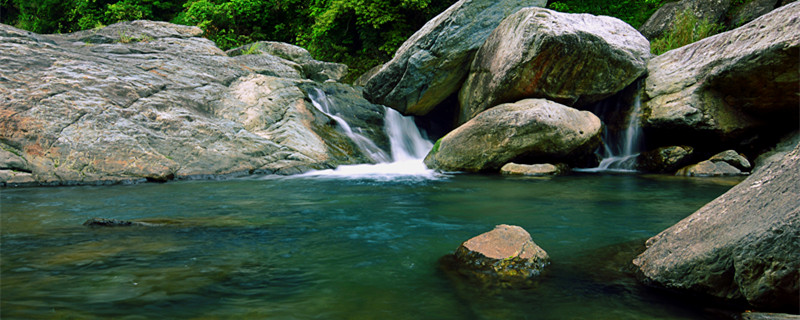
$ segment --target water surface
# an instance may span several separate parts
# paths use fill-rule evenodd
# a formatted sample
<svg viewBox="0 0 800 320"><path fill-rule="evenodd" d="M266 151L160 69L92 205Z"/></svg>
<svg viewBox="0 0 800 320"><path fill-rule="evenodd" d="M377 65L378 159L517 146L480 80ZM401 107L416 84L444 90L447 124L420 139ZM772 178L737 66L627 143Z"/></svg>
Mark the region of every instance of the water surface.
<svg viewBox="0 0 800 320"><path fill-rule="evenodd" d="M347 179L337 175L286 178L269 177L222 181L192 181L120 186L0 189L0 310L2 319L112 318L119 319L181 318L186 319L617 319L701 319L702 309L642 287L620 270L642 241L680 220L731 187L696 179L668 179L627 175L580 175L543 179L464 175L434 178L407 177ZM514 290L484 290L454 279L439 269L437 261L467 239L503 223L523 226L550 255L554 263L535 288ZM125 219L173 219L170 225L159 227L88 228L81 225L88 217Z"/></svg>

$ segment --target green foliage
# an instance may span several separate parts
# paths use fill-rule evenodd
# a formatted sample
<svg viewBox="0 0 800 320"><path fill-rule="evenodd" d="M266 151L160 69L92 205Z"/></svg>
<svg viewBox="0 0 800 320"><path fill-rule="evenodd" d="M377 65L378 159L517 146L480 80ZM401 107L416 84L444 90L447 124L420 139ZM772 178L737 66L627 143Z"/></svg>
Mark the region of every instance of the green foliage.
<svg viewBox="0 0 800 320"><path fill-rule="evenodd" d="M606 0L554 0L549 3L547 7L557 11L571 13L588 13L596 15L603 15L616 17L624 21L637 29L660 7L670 0L620 0L616 1Z"/></svg>
<svg viewBox="0 0 800 320"><path fill-rule="evenodd" d="M435 143L430 153L433 154L437 152L439 150L442 139L443 138L439 138Z"/></svg>
<svg viewBox="0 0 800 320"><path fill-rule="evenodd" d="M246 50L241 53L241 55L248 55L255 54L259 52L260 52L259 49L261 43L256 42L249 46Z"/></svg>
<svg viewBox="0 0 800 320"><path fill-rule="evenodd" d="M703 20L699 20L689 9L679 14L671 27L661 37L654 39L651 43L651 53L659 55L665 52L697 41L715 34L722 30L722 26Z"/></svg>

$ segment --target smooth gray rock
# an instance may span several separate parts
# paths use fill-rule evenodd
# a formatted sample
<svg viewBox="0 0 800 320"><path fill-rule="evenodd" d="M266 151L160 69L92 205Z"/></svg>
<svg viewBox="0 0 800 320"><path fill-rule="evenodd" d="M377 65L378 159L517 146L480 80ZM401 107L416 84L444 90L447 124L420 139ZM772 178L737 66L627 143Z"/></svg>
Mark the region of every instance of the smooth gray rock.
<svg viewBox="0 0 800 320"><path fill-rule="evenodd" d="M459 122L464 123L482 111L503 103L518 101L527 98L543 98L571 106L584 106L613 95L629 85L646 72L646 64L651 54L649 42L635 29L621 20L612 17L563 13L541 8L524 8L503 20L479 49L470 67L470 73L459 94L460 109Z"/></svg>
<svg viewBox="0 0 800 320"><path fill-rule="evenodd" d="M398 50L392 60L387 63L373 76L368 80L365 87L364 96L373 103L385 105L395 109L406 115L425 115L449 96L458 91L467 75L469 65L474 54L501 20L524 7L547 5L545 0L460 0L426 24L406 41Z"/></svg>
<svg viewBox="0 0 800 320"><path fill-rule="evenodd" d="M527 99L514 103L504 104L485 111L466 123L449 133L439 141L425 159L425 163L429 168L446 171L460 171L475 172L497 170L503 165L516 159L531 160L526 162L569 162L590 155L599 144L602 127L600 119L590 112L577 110L554 102L542 99Z"/></svg>
<svg viewBox="0 0 800 320"><path fill-rule="evenodd" d="M656 286L704 294L726 299L745 299L753 306L765 311L798 310L797 294L800 290L800 261L797 257L800 247L800 156L800 144L781 161L769 164L721 196L678 223L648 240L646 244L647 249L633 261L643 277L644 282Z"/></svg>
<svg viewBox="0 0 800 320"><path fill-rule="evenodd" d="M135 21L111 25L102 29L63 35L37 35L0 24L0 130L0 140L23 159L11 161L13 169L29 170L31 179L40 184L101 184L125 181L165 181L178 178L207 177L258 172L288 174L361 162L365 157L327 116L316 110L299 85L317 85L292 75L291 65L283 62L289 69L275 69L270 72L283 77L265 76L268 69L265 65L229 57L209 40L200 38L200 29L159 22ZM21 174L1 181L10 182ZM361 105L372 105L362 99Z"/></svg>
<svg viewBox="0 0 800 320"><path fill-rule="evenodd" d="M757 130L789 130L796 128L798 116L797 99L797 89L800 84L799 64L800 46L800 3L794 2L761 17L740 28L710 37L660 55L649 62L645 88L648 99L642 104L645 112L644 127L651 129L674 132L686 132L690 135L705 134L725 139L735 139Z"/></svg>

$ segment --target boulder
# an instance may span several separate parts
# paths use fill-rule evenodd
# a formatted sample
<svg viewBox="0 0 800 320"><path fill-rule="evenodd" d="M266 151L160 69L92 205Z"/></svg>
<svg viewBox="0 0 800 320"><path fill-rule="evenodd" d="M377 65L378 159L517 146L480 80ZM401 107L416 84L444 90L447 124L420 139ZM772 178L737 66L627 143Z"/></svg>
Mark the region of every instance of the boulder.
<svg viewBox="0 0 800 320"><path fill-rule="evenodd" d="M291 61L273 56L276 68L257 63L251 68L248 61L230 57L208 40L200 37L201 29L160 22L136 21L115 24L105 28L62 35L38 35L0 24L0 137L4 167L14 174L3 174L0 182L11 183L22 177L40 184L100 184L127 181L165 181L177 178L204 177L258 172L288 174L361 162L365 157L327 116L313 106L299 85L315 83L301 78ZM382 109L363 100L360 106L370 105L373 111Z"/></svg>
<svg viewBox="0 0 800 320"><path fill-rule="evenodd" d="M744 320L800 320L800 315L795 314L779 313L774 313L754 312L748 311L741 314L741 319Z"/></svg>
<svg viewBox="0 0 800 320"><path fill-rule="evenodd" d="M730 165L735 167L740 170L744 171L748 171L752 168L750 163L745 156L740 154L734 150L727 150L714 155L709 160L713 162L724 162Z"/></svg>
<svg viewBox="0 0 800 320"><path fill-rule="evenodd" d="M249 65L260 65L252 62L254 60L258 62L262 60L275 61L270 64L280 63L285 64L299 71L304 78L319 82L329 81L327 80L338 81L347 75L348 69L347 65L336 63L326 62L315 60L307 50L301 47L285 43L269 41L260 41L226 51L229 56L235 57ZM271 73L273 68L267 68ZM267 56L266 58L260 56Z"/></svg>
<svg viewBox="0 0 800 320"><path fill-rule="evenodd" d="M703 177L732 176L745 175L742 171L726 162L715 162L710 160L707 160L681 168L674 175L680 176Z"/></svg>
<svg viewBox="0 0 800 320"><path fill-rule="evenodd" d="M534 164L530 165L524 164L519 164L511 162L513 163L508 163L501 167L500 172L505 175L513 175L536 176L543 176L558 175L566 172L569 170L568 166L561 164L554 165L552 164Z"/></svg>
<svg viewBox="0 0 800 320"><path fill-rule="evenodd" d="M502 21L478 51L470 67L470 73L459 94L460 107L459 122L464 123L482 111L502 103L512 102L527 98L543 98L571 106L584 106L610 96L620 91L645 73L647 60L651 56L649 43L636 29L616 18L586 14L568 14L541 8L524 8Z"/></svg>
<svg viewBox="0 0 800 320"><path fill-rule="evenodd" d="M800 143L781 161L767 165L721 196L678 223L648 240L646 244L647 249L633 261L645 283L680 291L708 295L725 299L746 299L752 306L767 311L781 311L796 312L800 306L796 295L800 290L800 261L797 257L800 248L800 183Z"/></svg>
<svg viewBox="0 0 800 320"><path fill-rule="evenodd" d="M761 17L737 29L710 37L660 55L649 62L645 88L648 99L642 104L645 114L643 126L659 135L681 136L684 140L671 143L696 143L699 136L711 136L715 142L740 139L748 134L763 128L772 132L796 129L798 119L797 96L800 79L798 72L800 49L800 3L794 2Z"/></svg>
<svg viewBox="0 0 800 320"><path fill-rule="evenodd" d="M668 146L644 152L638 157L638 167L641 171L662 173L673 172L688 164L692 157L695 148L688 146Z"/></svg>
<svg viewBox="0 0 800 320"><path fill-rule="evenodd" d="M395 109L406 115L425 115L449 96L458 91L467 75L469 65L474 54L501 20L524 7L533 6L545 6L547 1L541 0L460 0L426 24L406 41L398 50L392 60L387 63L373 76L368 80L364 90L364 96L373 103L385 105Z"/></svg>
<svg viewBox="0 0 800 320"><path fill-rule="evenodd" d="M485 111L440 139L425 159L425 163L429 168L446 171L460 171L475 172L497 170L503 165L516 159L529 163L564 162L574 162L591 154L599 144L602 127L600 119L590 112L577 110L554 102L542 99L527 99L514 103L504 104Z"/></svg>
<svg viewBox="0 0 800 320"><path fill-rule="evenodd" d="M486 282L498 282L510 284L522 283L540 275L545 267L550 264L549 256L544 250L534 243L529 233L521 227L502 224L497 226L493 230L474 237L461 244L454 254L456 262L461 273L469 277Z"/></svg>

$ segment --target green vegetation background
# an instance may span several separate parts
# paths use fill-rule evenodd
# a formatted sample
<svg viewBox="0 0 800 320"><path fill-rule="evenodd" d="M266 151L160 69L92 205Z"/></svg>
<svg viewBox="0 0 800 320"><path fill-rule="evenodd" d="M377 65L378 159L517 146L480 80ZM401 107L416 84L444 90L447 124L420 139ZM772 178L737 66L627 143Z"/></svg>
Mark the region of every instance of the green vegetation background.
<svg viewBox="0 0 800 320"><path fill-rule="evenodd" d="M347 80L351 80L372 67L389 60L400 45L425 23L457 1L455 0L0 0L0 22L38 33L66 33L100 27L121 21L145 19L197 26L205 30L205 35L224 50L261 40L288 42L307 48L316 59L344 63L352 69ZM618 17L637 28L658 8L669 0L552 0L547 3L549 8L565 12L581 12Z"/></svg>

